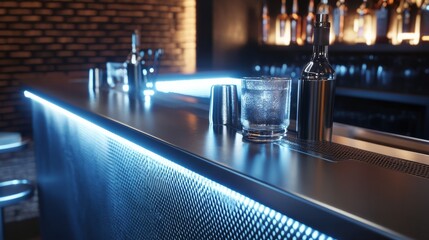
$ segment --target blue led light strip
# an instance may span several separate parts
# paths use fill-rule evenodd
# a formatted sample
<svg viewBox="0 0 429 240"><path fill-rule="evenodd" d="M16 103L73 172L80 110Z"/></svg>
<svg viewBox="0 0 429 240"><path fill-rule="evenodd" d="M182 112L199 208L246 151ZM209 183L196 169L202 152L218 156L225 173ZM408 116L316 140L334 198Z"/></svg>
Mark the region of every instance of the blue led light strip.
<svg viewBox="0 0 429 240"><path fill-rule="evenodd" d="M212 85L233 84L239 86L241 85L241 80L237 78L223 77L215 77L213 78L202 78L187 80L179 80L159 81L155 83L156 89L158 91L166 93L176 93L183 94L200 97L210 97L210 89Z"/></svg>
<svg viewBox="0 0 429 240"><path fill-rule="evenodd" d="M191 179L194 179L213 190L225 195L245 206L252 209L261 214L269 217L277 222L286 229L291 229L303 239L333 240L332 238L290 218L278 212L243 195L209 179L187 169L163 157L140 146L99 126L48 101L28 91L23 91L26 97L47 107L59 114L63 114L64 116L87 126L101 132L105 136L114 140L132 149L132 150L147 156L164 166L178 172ZM289 238L296 238L293 236L286 236Z"/></svg>

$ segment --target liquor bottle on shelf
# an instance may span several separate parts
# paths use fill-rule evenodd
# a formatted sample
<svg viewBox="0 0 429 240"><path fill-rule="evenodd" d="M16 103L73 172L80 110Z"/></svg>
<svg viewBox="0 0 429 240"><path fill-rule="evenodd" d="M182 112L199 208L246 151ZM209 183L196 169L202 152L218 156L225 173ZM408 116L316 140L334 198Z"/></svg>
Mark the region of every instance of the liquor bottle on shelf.
<svg viewBox="0 0 429 240"><path fill-rule="evenodd" d="M142 76L141 69L139 52L140 44L139 35L139 31L135 30L132 35L131 42L131 46L132 48L124 64L125 70L126 68L126 73L124 77L124 83L123 90L132 94L136 94L140 91L141 85Z"/></svg>
<svg viewBox="0 0 429 240"><path fill-rule="evenodd" d="M262 7L262 29L262 43L266 44L267 43L269 42L270 24L270 19L267 2L266 0L263 0Z"/></svg>
<svg viewBox="0 0 429 240"><path fill-rule="evenodd" d="M348 9L345 3L345 0L338 0L335 8L333 11L333 27L336 41L340 42L344 42L344 37L345 21Z"/></svg>
<svg viewBox="0 0 429 240"><path fill-rule="evenodd" d="M421 20L420 27L421 27L420 31L421 37L421 41L427 43L429 43L429 0L425 0L422 4L420 8Z"/></svg>
<svg viewBox="0 0 429 240"><path fill-rule="evenodd" d="M387 43L388 41L388 29L390 16L389 15L388 0L380 0L378 5L379 5L378 9L375 11L376 23L376 42L379 43Z"/></svg>
<svg viewBox="0 0 429 240"><path fill-rule="evenodd" d="M313 52L311 59L303 68L300 79L298 81L297 121L297 132L300 139L312 141L331 141L332 136L333 114L335 91L335 83L336 75L334 70L328 60L328 49L330 33L330 24L328 21L328 15L324 14L317 14L314 27Z"/></svg>
<svg viewBox="0 0 429 240"><path fill-rule="evenodd" d="M419 23L417 15L417 7L416 3L410 0L401 0L401 1L396 10L395 26L394 28L397 35L392 37L392 44L396 44L407 43L414 45L419 44L420 34L420 30Z"/></svg>
<svg viewBox="0 0 429 240"><path fill-rule="evenodd" d="M291 32L290 30L291 39L291 43L294 44L302 45L303 43L301 36L301 17L299 16L298 9L298 2L297 0L293 0L292 11L292 13L290 18L290 22L291 28L290 26Z"/></svg>
<svg viewBox="0 0 429 240"><path fill-rule="evenodd" d="M313 42L313 32L315 19L314 10L314 0L309 0L308 11L308 12L303 22L303 35L302 39L305 39L305 43L310 44L314 43Z"/></svg>
<svg viewBox="0 0 429 240"><path fill-rule="evenodd" d="M354 30L356 34L355 43L364 43L368 45L370 45L374 44L376 36L375 31L375 25L373 19L372 13L369 7L368 8L368 4L367 0L363 0L359 7L357 8L356 13L357 11L357 16L354 22Z"/></svg>
<svg viewBox="0 0 429 240"><path fill-rule="evenodd" d="M388 18L389 25L388 23L388 28L387 37L390 44L396 45L397 39L397 15L397 9L399 5L399 1L401 0L388 0L389 20Z"/></svg>
<svg viewBox="0 0 429 240"><path fill-rule="evenodd" d="M316 13L319 14L324 14L328 15L329 21L331 24L333 21L333 16L332 11L333 13L332 7L329 5L328 0L320 0L322 1L318 4ZM330 43L333 43L335 40L335 36L334 29L332 28L330 28L330 35L329 40L330 38Z"/></svg>
<svg viewBox="0 0 429 240"><path fill-rule="evenodd" d="M289 45L291 40L290 35L290 21L289 21L286 9L286 0L282 0L281 2L281 6L279 15L277 16L276 23L276 44L281 45Z"/></svg>

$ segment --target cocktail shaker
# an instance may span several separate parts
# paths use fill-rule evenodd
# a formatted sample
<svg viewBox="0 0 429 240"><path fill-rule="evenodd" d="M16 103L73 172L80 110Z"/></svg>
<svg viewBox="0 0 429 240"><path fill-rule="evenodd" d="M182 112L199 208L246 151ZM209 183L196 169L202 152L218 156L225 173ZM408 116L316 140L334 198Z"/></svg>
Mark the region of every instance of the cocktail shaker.
<svg viewBox="0 0 429 240"><path fill-rule="evenodd" d="M298 82L297 119L297 132L300 139L312 141L331 141L332 135L333 117L333 113L335 93L335 80L336 76L334 70L328 62L328 51L330 28L327 14L317 14L314 29L314 37L313 54L311 60L304 67L302 71L301 77Z"/></svg>
<svg viewBox="0 0 429 240"><path fill-rule="evenodd" d="M240 114L239 111L239 105L236 85L230 85L213 85L211 89L209 120L210 124L217 125L225 125L237 128L240 126L239 119Z"/></svg>

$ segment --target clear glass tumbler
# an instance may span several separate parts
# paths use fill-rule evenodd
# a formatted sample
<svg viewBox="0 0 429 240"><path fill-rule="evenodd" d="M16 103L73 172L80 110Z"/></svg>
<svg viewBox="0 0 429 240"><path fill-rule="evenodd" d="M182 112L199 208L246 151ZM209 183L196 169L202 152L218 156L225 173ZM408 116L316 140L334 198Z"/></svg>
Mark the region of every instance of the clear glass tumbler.
<svg viewBox="0 0 429 240"><path fill-rule="evenodd" d="M285 136L289 123L291 88L291 78L285 77L257 77L253 78L243 78L241 88L241 119L243 138L245 140L253 142L270 142L280 140Z"/></svg>

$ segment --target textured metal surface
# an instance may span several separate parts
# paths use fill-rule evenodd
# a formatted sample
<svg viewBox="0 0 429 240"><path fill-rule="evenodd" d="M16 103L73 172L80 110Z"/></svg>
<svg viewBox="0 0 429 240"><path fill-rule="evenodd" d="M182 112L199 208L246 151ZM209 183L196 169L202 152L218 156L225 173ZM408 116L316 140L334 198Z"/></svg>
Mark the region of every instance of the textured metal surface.
<svg viewBox="0 0 429 240"><path fill-rule="evenodd" d="M405 160L380 154L351 147L339 144L327 142L310 142L299 140L293 134L289 134L285 139L283 145L295 150L323 158L330 161L339 161L352 160L350 159L361 161L381 167L429 179L429 165Z"/></svg>
<svg viewBox="0 0 429 240"><path fill-rule="evenodd" d="M36 128L39 189L40 193L42 236L46 239L329 239L331 238L270 208L169 161L88 122L72 118L54 110L33 103Z"/></svg>
<svg viewBox="0 0 429 240"><path fill-rule="evenodd" d="M228 85L224 84L225 85L213 85L211 89L210 99L209 120L211 124L218 125L228 125L236 128L240 128L239 119L239 104L237 92L237 86L232 84Z"/></svg>
<svg viewBox="0 0 429 240"><path fill-rule="evenodd" d="M94 95L88 94L86 84L68 83L53 81L30 82L30 90L53 103L81 116L96 124L159 154L172 161L219 183L310 226L337 238L349 239L358 236L364 239L377 239L381 237L425 239L429 237L429 229L426 224L429 213L429 179L368 164L359 158L339 161L328 161L319 155L297 150L290 147L273 144L252 144L243 142L241 135L223 126L219 128L210 126L208 122L208 103L199 105L191 97L185 96L178 102L167 94L158 96L150 101L136 101L126 95L112 91L101 91ZM72 146L75 157L81 144L77 135L70 132L71 139L63 139L64 143L58 143L65 131L75 131L50 126L51 122L56 120L61 109L56 109L42 119L36 120L34 129L41 132L40 141L48 144L40 148L47 153L37 157L46 159L45 174L47 183L54 182L54 178L76 178L63 170L70 161L56 161L69 151L67 146ZM76 195L58 197L56 193L63 191L67 187L45 184L47 194L51 188L57 190L47 195L51 200L57 198L47 208L55 209L55 202L61 202L62 198L71 199ZM91 178L96 184L99 170L91 168L95 177ZM94 204L95 208L106 209L104 205ZM100 183L94 190L103 188L104 184ZM54 211L58 215L65 211L61 209ZM99 159L94 156L92 161ZM60 133L54 132L58 128Z"/></svg>

